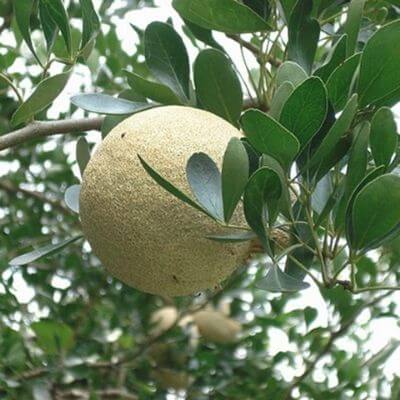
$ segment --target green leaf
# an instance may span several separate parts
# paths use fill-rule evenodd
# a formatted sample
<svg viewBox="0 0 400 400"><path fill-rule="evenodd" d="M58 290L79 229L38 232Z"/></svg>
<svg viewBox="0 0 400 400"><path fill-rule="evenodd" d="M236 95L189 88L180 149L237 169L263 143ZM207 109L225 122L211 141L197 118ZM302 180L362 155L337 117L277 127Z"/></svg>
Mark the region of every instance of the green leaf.
<svg viewBox="0 0 400 400"><path fill-rule="evenodd" d="M194 64L194 78L197 97L203 108L220 116L236 126L240 115L242 107L242 92L240 82L233 68L231 61L221 51L214 49L205 49L197 57Z"/></svg>
<svg viewBox="0 0 400 400"><path fill-rule="evenodd" d="M207 155L203 153L195 153L189 158L186 168L186 174L192 192L196 199L203 209L216 219L222 221L224 220L224 210L222 196L221 175L214 161Z"/></svg>
<svg viewBox="0 0 400 400"><path fill-rule="evenodd" d="M95 10L93 5L92 0L80 0L80 2L82 13L82 38L80 48L80 50L84 52L87 47L94 41L100 30L100 21L98 16Z"/></svg>
<svg viewBox="0 0 400 400"><path fill-rule="evenodd" d="M330 101L336 112L342 110L348 100L350 95L352 91L355 75L360 61L361 53L358 53L347 59L344 63L337 67L328 79L326 85L328 92L328 96Z"/></svg>
<svg viewBox="0 0 400 400"><path fill-rule="evenodd" d="M393 175L387 174L379 177L368 184L359 192L354 201L352 209L352 247L356 249L371 248L375 242L379 240L388 234L400 224L400 177Z"/></svg>
<svg viewBox="0 0 400 400"><path fill-rule="evenodd" d="M72 40L70 27L69 22L69 18L64 7L62 0L41 0L45 5L50 15L54 22L59 28L62 34L67 50L68 54L71 55L72 51Z"/></svg>
<svg viewBox="0 0 400 400"><path fill-rule="evenodd" d="M24 103L22 103L13 115L11 121L14 126L18 125L31 119L34 115L43 110L57 98L64 88L67 83L70 76L70 72L65 72L48 78L40 82L31 95Z"/></svg>
<svg viewBox="0 0 400 400"><path fill-rule="evenodd" d="M389 165L396 150L398 141L397 132L397 128L393 113L388 107L381 107L374 115L371 122L370 142L371 150L376 166L383 165L387 168Z"/></svg>
<svg viewBox="0 0 400 400"><path fill-rule="evenodd" d="M268 30L272 27L251 9L245 5L233 0L173 0L173 6L182 18L186 19L204 28L233 34L240 33L247 33Z"/></svg>
<svg viewBox="0 0 400 400"><path fill-rule="evenodd" d="M328 107L326 90L324 84L320 78L316 77L310 77L297 87L286 102L283 107L280 118L280 123L296 136L300 143L301 148L304 148L318 131L324 122L327 112Z"/></svg>
<svg viewBox="0 0 400 400"><path fill-rule="evenodd" d="M271 117L279 121L283 106L294 90L294 85L290 82L287 81L282 83L276 91L271 101L270 108L268 112Z"/></svg>
<svg viewBox="0 0 400 400"><path fill-rule="evenodd" d="M282 8L284 17L287 23L290 19L291 14L295 5L296 5L297 1L298 0L280 0L279 2Z"/></svg>
<svg viewBox="0 0 400 400"><path fill-rule="evenodd" d="M182 101L186 103L189 97L189 61L186 49L182 39L170 24L158 22L152 22L147 26L144 36L145 52L146 64L153 75L157 80L170 88Z"/></svg>
<svg viewBox="0 0 400 400"><path fill-rule="evenodd" d="M222 193L224 213L224 219L227 224L229 222L242 195L249 176L249 160L246 149L241 141L237 138L232 138L229 142L223 158L222 173Z"/></svg>
<svg viewBox="0 0 400 400"><path fill-rule="evenodd" d="M41 321L32 323L30 327L35 334L39 346L48 354L56 355L69 350L73 347L75 342L73 330L67 325L60 322L49 320L41 320Z"/></svg>
<svg viewBox="0 0 400 400"><path fill-rule="evenodd" d="M34 0L19 0L13 1L14 7L14 13L17 25L21 33L22 37L27 44L32 53L40 65L42 65L41 61L38 57L35 50L31 39L31 35L30 26L31 26L30 21L33 10Z"/></svg>
<svg viewBox="0 0 400 400"><path fill-rule="evenodd" d="M155 101L162 104L171 105L181 105L182 103L181 99L167 86L145 79L138 75L132 72L124 71L125 75L127 76L128 82L131 88L136 92L140 93L145 97Z"/></svg>
<svg viewBox="0 0 400 400"><path fill-rule="evenodd" d="M271 292L278 293L291 293L306 289L310 286L309 284L300 280L296 279L282 271L277 265L273 264L269 268L267 275L263 279L257 283L256 287L259 289L264 290Z"/></svg>
<svg viewBox="0 0 400 400"><path fill-rule="evenodd" d="M360 98L360 104L363 108L364 106L378 102L383 105L390 100L390 105L396 103L400 98L400 75L399 70L400 48L400 19L381 27L368 41L361 56L360 75L358 85L358 91Z"/></svg>
<svg viewBox="0 0 400 400"><path fill-rule="evenodd" d="M185 194L165 179L160 175L142 159L140 155L137 155L143 167L150 177L159 185L164 189L177 198L187 204L199 211L203 212L207 215L213 217L209 213L202 208Z"/></svg>
<svg viewBox="0 0 400 400"><path fill-rule="evenodd" d="M380 166L374 168L366 174L366 175L354 190L349 199L345 213L345 227L347 242L351 245L353 234L352 213L354 202L358 194L367 184L371 182L384 173L384 166Z"/></svg>
<svg viewBox="0 0 400 400"><path fill-rule="evenodd" d="M65 192L64 199L64 200L67 206L74 212L78 214L79 214L79 198L81 189L81 185L77 184L75 185L69 186Z"/></svg>
<svg viewBox="0 0 400 400"><path fill-rule="evenodd" d="M365 0L351 0L348 10L347 19L344 27L345 33L348 35L347 44L346 56L349 57L353 55L357 49L358 38L360 29L362 16L365 3Z"/></svg>
<svg viewBox="0 0 400 400"><path fill-rule="evenodd" d="M89 145L85 137L81 136L78 140L76 146L76 158L80 171L82 177L84 172L84 171L91 157Z"/></svg>
<svg viewBox="0 0 400 400"><path fill-rule="evenodd" d="M355 188L365 176L368 160L368 149L370 129L370 122L364 121L355 128L354 140L350 152L347 169L345 189L345 194L348 198Z"/></svg>
<svg viewBox="0 0 400 400"><path fill-rule="evenodd" d="M247 223L257 235L260 239L265 250L271 253L269 241L266 232L266 219L273 220L277 214L278 204L282 190L281 182L277 173L271 169L263 166L252 175L245 189L244 198L244 212Z"/></svg>
<svg viewBox="0 0 400 400"><path fill-rule="evenodd" d="M231 243L235 243L247 241L255 239L257 236L251 231L236 231L232 232L228 232L223 234L217 234L207 235L206 238L210 240L218 242Z"/></svg>
<svg viewBox="0 0 400 400"><path fill-rule="evenodd" d="M187 20L184 20L185 24L196 39L210 46L220 50L224 51L223 47L217 43L213 36L213 34L211 30L204 28L193 23Z"/></svg>
<svg viewBox="0 0 400 400"><path fill-rule="evenodd" d="M46 42L47 48L49 54L55 42L56 36L57 38L58 28L56 24L52 18L45 2L39 0L39 15L43 30Z"/></svg>
<svg viewBox="0 0 400 400"><path fill-rule="evenodd" d="M288 33L289 38L287 47L289 60L294 61L304 68L307 73L310 73L311 71L317 48L320 31L318 20L311 18L311 14L313 5L312 0L303 0L297 2L291 14L289 22Z"/></svg>
<svg viewBox="0 0 400 400"><path fill-rule="evenodd" d="M290 82L295 87L302 83L302 82L308 78L307 74L302 67L298 64L292 61L287 61L282 64L279 67L276 74L276 84L278 87L286 82Z"/></svg>
<svg viewBox="0 0 400 400"><path fill-rule="evenodd" d="M29 264L38 260L44 257L52 255L57 253L70 244L82 238L82 235L79 235L72 238L59 242L55 244L51 244L24 254L16 257L12 259L9 263L10 266L21 266Z"/></svg>
<svg viewBox="0 0 400 400"><path fill-rule="evenodd" d="M256 13L264 20L268 20L269 17L271 13L271 9L270 0L243 0L243 3L250 8Z"/></svg>
<svg viewBox="0 0 400 400"><path fill-rule="evenodd" d="M243 114L240 120L242 128L252 146L258 151L264 154L268 154L280 162L283 167L287 170L295 158L300 148L300 143L294 135L278 122L266 114L256 109L250 109Z"/></svg>
<svg viewBox="0 0 400 400"><path fill-rule="evenodd" d="M138 102L134 102L127 100L113 97L109 95L98 93L91 94L79 94L72 97L71 101L74 105L87 111L101 114L114 115L125 115L134 113L158 106L158 104L154 103L153 104Z"/></svg>
<svg viewBox="0 0 400 400"><path fill-rule="evenodd" d="M319 167L329 156L334 150L334 149L341 138L349 129L356 113L358 104L358 99L355 93L348 102L340 116L339 116L323 139L321 143L304 169L319 169Z"/></svg>
<svg viewBox="0 0 400 400"><path fill-rule="evenodd" d="M324 64L320 67L314 71L313 75L318 76L326 83L330 76L337 67L343 63L346 58L346 51L347 35L342 35L338 40L327 57Z"/></svg>

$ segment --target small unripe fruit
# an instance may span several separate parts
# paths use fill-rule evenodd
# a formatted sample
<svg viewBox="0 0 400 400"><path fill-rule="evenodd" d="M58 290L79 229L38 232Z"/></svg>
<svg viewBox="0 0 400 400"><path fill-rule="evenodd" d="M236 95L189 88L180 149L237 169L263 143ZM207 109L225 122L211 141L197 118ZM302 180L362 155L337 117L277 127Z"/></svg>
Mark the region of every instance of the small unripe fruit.
<svg viewBox="0 0 400 400"><path fill-rule="evenodd" d="M229 276L235 268L245 260L249 244L223 244L210 241L205 236L215 233L221 233L221 229L210 218L180 201L162 188L148 175L139 161L137 153L161 175L186 193L190 194L185 172L186 163L194 152L205 152L220 166L228 142L234 136L240 136L239 131L223 119L208 112L188 107L168 106L151 109L129 117L112 130L100 145L85 169L80 197L80 214L83 230L93 250L110 273L125 283L145 292L166 296L189 295L212 287ZM236 215L231 223L245 225L243 215Z"/></svg>
<svg viewBox="0 0 400 400"><path fill-rule="evenodd" d="M183 371L177 371L167 368L159 368L153 372L153 376L156 381L160 387L164 389L168 389L183 390L189 387L191 379L189 374Z"/></svg>
<svg viewBox="0 0 400 400"><path fill-rule="evenodd" d="M164 307L156 311L152 314L150 318L150 322L152 326L150 332L151 336L158 336L164 332L172 327L175 323L178 317L178 313L176 308L171 306L167 306L169 307Z"/></svg>
<svg viewBox="0 0 400 400"><path fill-rule="evenodd" d="M211 310L205 310L195 313L193 316L194 321L198 328L200 335L205 339L211 342L218 343L231 343L236 341L241 330L241 324L237 321L225 316L222 312Z"/></svg>

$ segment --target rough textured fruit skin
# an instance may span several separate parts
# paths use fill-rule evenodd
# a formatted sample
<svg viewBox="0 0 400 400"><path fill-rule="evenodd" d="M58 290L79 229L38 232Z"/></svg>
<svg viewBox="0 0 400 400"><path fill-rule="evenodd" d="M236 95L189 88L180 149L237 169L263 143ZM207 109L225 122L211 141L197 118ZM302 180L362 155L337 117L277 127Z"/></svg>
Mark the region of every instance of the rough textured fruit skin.
<svg viewBox="0 0 400 400"><path fill-rule="evenodd" d="M137 153L159 173L186 193L190 194L185 172L186 162L194 152L205 152L220 166L228 142L232 136L240 136L240 132L227 122L211 113L197 109L179 106L167 106L144 111L126 119L111 131L100 145L85 169L80 197L80 214L83 230L93 250L110 273L125 283L145 292L167 296L189 295L213 286L230 275L233 270L245 260L249 244L225 244L215 243L205 238L207 234L221 232L221 228L211 219L177 199L162 188L148 176L139 161ZM242 215L235 217L232 223L246 224Z"/></svg>

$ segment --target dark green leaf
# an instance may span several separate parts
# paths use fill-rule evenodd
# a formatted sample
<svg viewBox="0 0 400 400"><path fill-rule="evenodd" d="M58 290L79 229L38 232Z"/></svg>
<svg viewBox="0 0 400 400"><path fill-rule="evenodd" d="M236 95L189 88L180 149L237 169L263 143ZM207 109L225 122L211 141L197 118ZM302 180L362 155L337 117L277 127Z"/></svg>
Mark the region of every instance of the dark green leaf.
<svg viewBox="0 0 400 400"><path fill-rule="evenodd" d="M195 153L189 158L186 168L186 173L189 184L193 194L200 205L204 209L217 220L224 221L224 209L222 197L221 175L215 163L210 157L203 153Z"/></svg>
<svg viewBox="0 0 400 400"><path fill-rule="evenodd" d="M213 241L220 242L234 243L248 241L256 238L257 236L251 231L236 231L234 232L229 232L222 234L215 234L206 236L206 238Z"/></svg>
<svg viewBox="0 0 400 400"><path fill-rule="evenodd" d="M45 2L39 0L39 13L40 19L42 26L44 35L46 40L47 48L48 53L50 53L55 41L58 32L58 28L56 24L52 18Z"/></svg>
<svg viewBox="0 0 400 400"><path fill-rule="evenodd" d="M195 60L194 69L194 78L196 90L196 94L203 108L220 116L236 126L240 115L242 107L242 92L240 82L233 68L231 61L221 52L215 49L206 49L201 52Z"/></svg>
<svg viewBox="0 0 400 400"><path fill-rule="evenodd" d="M72 329L67 325L60 322L49 320L43 320L41 321L32 323L30 327L33 331L35 333L38 344L46 353L56 355L69 350L74 346L74 335Z"/></svg>
<svg viewBox="0 0 400 400"><path fill-rule="evenodd" d="M21 266L29 264L38 260L43 257L52 255L57 253L70 244L82 238L82 235L79 235L72 238L59 242L55 244L51 244L43 247L13 258L9 263L10 266Z"/></svg>
<svg viewBox="0 0 400 400"><path fill-rule="evenodd" d="M366 185L356 196L352 209L352 247L355 249L372 248L373 243L390 233L395 228L400 224L400 177L388 174L378 177Z"/></svg>
<svg viewBox="0 0 400 400"><path fill-rule="evenodd" d="M66 72L48 78L40 82L31 95L24 103L23 102L13 115L11 123L15 126L27 121L33 117L37 113L43 110L55 100L63 90L69 79L70 73Z"/></svg>
<svg viewBox="0 0 400 400"><path fill-rule="evenodd" d="M325 83L330 76L337 67L343 63L346 58L346 51L347 35L342 35L338 40L327 57L324 64L312 73L316 76L319 76Z"/></svg>
<svg viewBox="0 0 400 400"><path fill-rule="evenodd" d="M237 138L232 138L229 142L223 158L222 173L222 193L224 213L224 219L227 224L229 222L242 195L249 176L249 159L245 148L241 141Z"/></svg>
<svg viewBox="0 0 400 400"><path fill-rule="evenodd" d="M94 41L100 30L100 22L95 10L93 6L92 0L80 0L81 7L82 11L82 38L80 48L83 52L87 46Z"/></svg>
<svg viewBox="0 0 400 400"><path fill-rule="evenodd" d="M183 102L187 102L189 95L189 62L186 49L182 39L170 24L158 22L153 22L146 27L144 38L146 63L153 76L159 81L167 86L175 92Z"/></svg>
<svg viewBox="0 0 400 400"><path fill-rule="evenodd" d="M360 29L362 16L365 3L365 0L351 0L348 10L347 19L345 25L345 32L348 36L347 43L347 47L346 54L348 58L353 55L357 49L358 38Z"/></svg>
<svg viewBox="0 0 400 400"><path fill-rule="evenodd" d="M91 157L89 145L85 137L80 137L77 142L76 149L76 158L80 171L82 177L84 172L84 171Z"/></svg>
<svg viewBox="0 0 400 400"><path fill-rule="evenodd" d="M252 146L258 151L271 156L280 162L284 169L288 169L296 156L300 148L300 144L296 137L278 122L266 114L256 109L250 109L243 114L240 120L242 128Z"/></svg>
<svg viewBox="0 0 400 400"><path fill-rule="evenodd" d="M280 0L279 2L282 8L283 12L286 21L287 23L290 19L291 14L295 5L296 5L297 1L298 0Z"/></svg>
<svg viewBox="0 0 400 400"><path fill-rule="evenodd" d="M360 103L361 107L378 102L382 105L387 101L391 104L395 104L400 98L400 77L399 70L400 48L400 19L380 28L368 41L365 47L361 58L360 75L358 85L358 91L360 98Z"/></svg>
<svg viewBox="0 0 400 400"><path fill-rule="evenodd" d="M297 2L290 16L289 25L288 58L302 66L307 73L311 72L312 67L317 47L320 31L320 27L318 21L312 18L311 15L313 5L312 0L303 0Z"/></svg>
<svg viewBox="0 0 400 400"><path fill-rule="evenodd" d="M162 104L171 105L181 105L182 102L178 96L167 86L145 79L138 75L132 72L124 71L125 75L127 76L128 82L131 88L136 92L140 93L145 97L155 101Z"/></svg>
<svg viewBox="0 0 400 400"><path fill-rule="evenodd" d="M358 104L357 99L356 93L348 102L344 109L342 113L335 122L332 126L311 158L309 164L304 168L313 169L318 169L318 166L322 164L332 152L343 135L345 135L349 129L356 113Z"/></svg>
<svg viewBox="0 0 400 400"><path fill-rule="evenodd" d="M296 279L282 271L277 265L273 264L269 268L267 275L263 279L257 283L256 288L276 293L290 293L295 292L306 289L310 286L309 284L300 280Z"/></svg>
<svg viewBox="0 0 400 400"><path fill-rule="evenodd" d="M68 187L66 191L65 190L64 200L67 206L74 212L79 214L79 198L81 189L81 185L77 184L69 187Z"/></svg>
<svg viewBox="0 0 400 400"><path fill-rule="evenodd" d="M252 175L246 187L244 195L244 213L248 224L260 239L265 250L270 252L270 246L266 231L266 219L273 220L277 213L278 203L282 190L281 182L277 173L271 169L266 167L262 167Z"/></svg>
<svg viewBox="0 0 400 400"><path fill-rule="evenodd" d="M198 210L206 214L207 215L212 216L202 208L185 194L165 179L160 175L151 167L138 155L138 157L143 167L148 174L157 184L180 200Z"/></svg>
<svg viewBox="0 0 400 400"><path fill-rule="evenodd" d="M282 83L276 91L271 101L270 108L268 112L271 117L279 121L283 106L294 90L294 85L290 82L287 81Z"/></svg>
<svg viewBox="0 0 400 400"><path fill-rule="evenodd" d="M125 115L119 115L115 116L113 115L109 115L104 118L101 129L102 137L103 138L116 126L125 119L128 117Z"/></svg>
<svg viewBox="0 0 400 400"><path fill-rule="evenodd" d="M280 65L277 71L276 76L276 83L278 87L286 82L290 82L295 87L302 83L302 82L308 78L307 74L302 67L298 64L292 61L287 61Z"/></svg>
<svg viewBox="0 0 400 400"><path fill-rule="evenodd" d="M190 31L196 39L210 46L220 50L224 51L223 47L216 42L213 36L213 34L211 30L199 26L187 20L184 20L186 25L189 29Z"/></svg>
<svg viewBox="0 0 400 400"><path fill-rule="evenodd" d="M32 53L40 65L42 64L35 51L31 38L30 25L30 21L33 9L34 4L34 0L19 0L13 1L14 7L14 13L17 25L21 33L22 37L27 44Z"/></svg>
<svg viewBox="0 0 400 400"><path fill-rule="evenodd" d="M87 111L103 114L112 115L123 115L132 114L159 105L155 103L151 104L148 103L134 102L127 100L113 97L109 95L97 93L92 94L82 94L76 95L71 98L71 101L74 105Z"/></svg>
<svg viewBox="0 0 400 400"><path fill-rule="evenodd" d="M349 58L341 65L336 68L329 78L326 85L328 91L328 95L329 99L333 106L336 112L342 110L349 98L352 91L354 79L355 74L360 61L361 53L358 53Z"/></svg>
<svg viewBox="0 0 400 400"><path fill-rule="evenodd" d="M204 28L233 34L237 33L256 32L271 29L270 25L258 15L248 7L234 0L173 0L173 6L178 13L184 18Z"/></svg>
<svg viewBox="0 0 400 400"><path fill-rule="evenodd" d="M69 18L64 7L62 0L41 0L45 5L50 15L54 22L59 28L62 34L67 50L68 54L71 55L72 51L72 40L70 27L69 22Z"/></svg>
<svg viewBox="0 0 400 400"><path fill-rule="evenodd" d="M351 149L347 169L345 189L345 193L349 196L365 175L368 161L368 149L370 129L370 122L363 122L356 127L354 140Z"/></svg>
<svg viewBox="0 0 400 400"><path fill-rule="evenodd" d="M370 142L372 155L374 159L376 166L383 165L387 168L389 165L397 147L398 138L397 137L397 128L393 113L388 107L381 107L374 115L371 122Z"/></svg>
<svg viewBox="0 0 400 400"><path fill-rule="evenodd" d="M306 80L295 89L284 105L281 113L280 120L281 124L296 136L300 143L301 148L304 148L318 131L324 122L327 112L328 107L326 90L324 84L320 78L316 77L311 77Z"/></svg>
<svg viewBox="0 0 400 400"><path fill-rule="evenodd" d="M250 8L255 12L262 18L267 21L270 15L271 11L271 9L270 0L243 0L243 3Z"/></svg>

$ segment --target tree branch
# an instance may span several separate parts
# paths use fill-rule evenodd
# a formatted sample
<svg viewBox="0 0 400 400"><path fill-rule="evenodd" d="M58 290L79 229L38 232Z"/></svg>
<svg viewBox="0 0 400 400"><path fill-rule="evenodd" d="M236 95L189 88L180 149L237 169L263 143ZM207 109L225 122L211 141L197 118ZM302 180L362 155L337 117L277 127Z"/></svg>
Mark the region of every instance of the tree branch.
<svg viewBox="0 0 400 400"><path fill-rule="evenodd" d="M66 215L73 215L74 213L69 208L65 206L60 202L54 199L49 198L40 192L27 190L19 186L15 186L7 181L0 181L0 190L3 190L11 195L16 195L20 193L27 197L30 197L34 199L38 200L43 203L49 203L53 208L57 209Z"/></svg>
<svg viewBox="0 0 400 400"><path fill-rule="evenodd" d="M38 121L30 124L22 128L0 136L0 151L32 140L54 135L80 132L92 130L100 130L104 119L104 117L96 117L92 118L72 119L67 120L51 121Z"/></svg>

